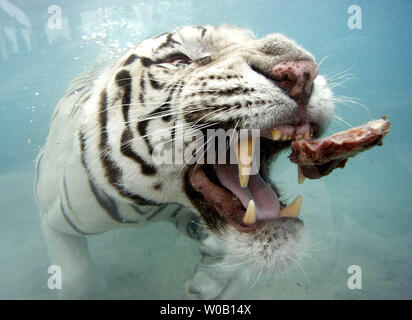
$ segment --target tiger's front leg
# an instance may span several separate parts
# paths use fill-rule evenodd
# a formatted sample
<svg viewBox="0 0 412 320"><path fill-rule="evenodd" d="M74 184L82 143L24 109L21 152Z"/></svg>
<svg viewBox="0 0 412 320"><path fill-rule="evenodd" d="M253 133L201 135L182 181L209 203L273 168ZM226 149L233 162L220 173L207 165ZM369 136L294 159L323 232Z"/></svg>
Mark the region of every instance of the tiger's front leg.
<svg viewBox="0 0 412 320"><path fill-rule="evenodd" d="M199 242L199 249L201 257L190 280L186 282L186 291L189 297L193 299L209 300L216 299L226 299L231 297L234 291L241 282L236 278L238 268L225 261L225 254L214 234L204 227L198 215L188 210L182 208L177 213L172 214L172 220L178 229L191 238Z"/></svg>
<svg viewBox="0 0 412 320"><path fill-rule="evenodd" d="M94 299L99 297L99 293L97 287L97 282L88 251L87 240L86 236L80 235L75 235L58 231L52 227L48 222L45 214L42 219L42 232L47 244L51 263L59 268L61 272L61 288L56 288L60 299Z"/></svg>

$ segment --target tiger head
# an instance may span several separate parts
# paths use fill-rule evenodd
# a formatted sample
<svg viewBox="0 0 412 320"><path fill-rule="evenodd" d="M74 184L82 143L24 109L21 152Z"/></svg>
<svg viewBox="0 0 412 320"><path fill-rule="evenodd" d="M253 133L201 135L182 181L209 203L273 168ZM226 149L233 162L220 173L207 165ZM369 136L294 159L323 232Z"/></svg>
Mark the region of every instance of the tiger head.
<svg viewBox="0 0 412 320"><path fill-rule="evenodd" d="M313 56L293 41L280 34L272 34L257 40L251 32L232 26L217 26L186 27L145 40L128 52L112 66L96 82L94 100L83 122L84 139L94 140L99 150L87 150L86 156L91 163L91 174L100 187L113 196L138 205L155 205L167 203L177 203L198 212L206 226L222 243L228 258L265 271L279 270L297 258L305 243L303 223L297 216L296 207L299 199L289 207L281 200L281 196L275 185L269 180L269 165L280 151L288 147L296 136L319 136L329 124L333 111L332 93L323 77L318 74L318 67ZM260 133L258 173L238 175L239 164L198 162L190 163L176 159L176 150L182 154L193 153L195 141L184 138L189 133L197 132L207 137L207 129L233 131L258 129ZM172 155L169 162L160 164L156 159L167 154ZM183 131L183 144L178 143ZM204 156L211 150L205 148ZM228 134L227 144L232 143ZM248 148L251 140L247 136Z"/></svg>

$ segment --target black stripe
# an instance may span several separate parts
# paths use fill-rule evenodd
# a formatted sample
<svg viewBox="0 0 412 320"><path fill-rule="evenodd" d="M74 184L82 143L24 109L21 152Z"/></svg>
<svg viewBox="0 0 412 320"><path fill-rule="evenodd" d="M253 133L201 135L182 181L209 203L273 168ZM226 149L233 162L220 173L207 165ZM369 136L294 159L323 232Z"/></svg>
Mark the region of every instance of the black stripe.
<svg viewBox="0 0 412 320"><path fill-rule="evenodd" d="M100 206L111 218L117 222L122 223L139 223L139 221L132 221L124 219L119 213L116 204L104 191L97 189L97 188L89 178L89 185L92 192Z"/></svg>
<svg viewBox="0 0 412 320"><path fill-rule="evenodd" d="M183 89L183 88L185 84L184 80L180 80L176 85L180 86L179 87L178 90L176 94L176 97L179 98Z"/></svg>
<svg viewBox="0 0 412 320"><path fill-rule="evenodd" d="M139 133L143 138L148 148L149 153L152 154L153 152L153 148L150 142L150 140L147 134L147 128L150 120L142 120L137 123L137 130ZM156 109L147 115L150 117L152 115L156 114L170 110L170 104L166 103ZM171 117L170 113L169 115L162 116L162 120L167 121L165 122L170 121Z"/></svg>
<svg viewBox="0 0 412 320"><path fill-rule="evenodd" d="M160 205L158 209L153 213L152 214L152 219L154 215L156 215L165 209L165 207L169 204L162 204L164 205Z"/></svg>
<svg viewBox="0 0 412 320"><path fill-rule="evenodd" d="M89 178L89 185L92 192L100 206L107 212L112 219L118 222L127 223L138 223L138 221L130 221L125 219L121 217L117 209L116 203L102 190L99 191ZM83 133L81 131L79 135L80 141L81 157L83 166L86 170L90 177L89 169L87 166L84 155L84 152L86 144L86 140ZM143 215L142 211L138 210L134 205L131 205L132 208L141 215Z"/></svg>
<svg viewBox="0 0 412 320"><path fill-rule="evenodd" d="M80 220L76 214L70 202L68 194L68 190L66 182L66 177L64 174L63 181L63 190L64 192L63 197L60 193L60 202L62 213L68 223L78 232L85 235L90 235L97 234L99 233L87 233L81 230L70 220L66 211L64 208L64 204L67 204L67 206L72 215L76 216L77 219ZM62 199L63 200L65 201L63 203Z"/></svg>
<svg viewBox="0 0 412 320"><path fill-rule="evenodd" d="M176 123L176 119L173 124L173 127L171 129L171 141L175 141L175 137Z"/></svg>
<svg viewBox="0 0 412 320"><path fill-rule="evenodd" d="M162 204L164 205L160 205L158 209L147 218L146 221L149 221L159 214L167 205L168 204Z"/></svg>
<svg viewBox="0 0 412 320"><path fill-rule="evenodd" d="M139 57L135 54L131 54L128 58L123 65L123 66L127 66L131 64L137 60L138 58Z"/></svg>
<svg viewBox="0 0 412 320"><path fill-rule="evenodd" d="M172 98L173 94L176 89L183 81L177 81L179 82L175 83L170 91L169 95L164 104L157 108L155 110L148 114L149 118L152 115L157 114L162 112L166 113L167 111L171 109L170 102ZM137 126L137 130L139 133L143 138L146 143L147 146L150 154L154 153L153 152L153 148L147 135L147 130L148 124L150 120L143 120L138 122ZM162 117L163 121L167 122L171 120L171 114Z"/></svg>
<svg viewBox="0 0 412 320"><path fill-rule="evenodd" d="M172 38L173 34L174 33L169 33L167 37L165 42L160 45L157 50L164 49L162 48L169 47L173 47L173 44L181 45L181 43L177 41Z"/></svg>
<svg viewBox="0 0 412 320"><path fill-rule="evenodd" d="M156 201L150 200L143 197L139 195L135 194L132 193L119 187L118 190L121 195L128 198L132 200L138 205L146 206L150 206L159 205Z"/></svg>
<svg viewBox="0 0 412 320"><path fill-rule="evenodd" d="M124 94L122 100L122 107L124 120L127 126L128 122L128 116L131 99L131 86L132 82L131 75L129 71L123 69L117 73L115 78L118 85L118 86L124 90Z"/></svg>
<svg viewBox="0 0 412 320"><path fill-rule="evenodd" d="M145 87L145 73L142 73L140 80L140 85L141 91L139 95L139 101L142 103L140 104L144 104Z"/></svg>
<svg viewBox="0 0 412 320"><path fill-rule="evenodd" d="M129 71L124 69L123 69L117 73L115 77L115 79L117 83L120 87L126 87L130 85L131 83L131 76Z"/></svg>
<svg viewBox="0 0 412 320"><path fill-rule="evenodd" d="M140 208L134 205L131 205L131 208L140 215L143 216L147 215L150 212L148 211L146 212L141 210ZM165 208L166 204L162 204L164 205L159 205L159 207L155 212L151 214L147 220L149 220L151 219L161 211Z"/></svg>
<svg viewBox="0 0 412 320"><path fill-rule="evenodd" d="M110 148L108 145L107 122L108 122L107 115L107 94L106 90L103 90L100 95L100 110L99 114L100 130L100 140L99 144L100 150L100 158L102 162L106 177L111 184L118 190L117 182L120 181L121 175L121 171L114 162L109 156Z"/></svg>
<svg viewBox="0 0 412 320"><path fill-rule="evenodd" d="M142 216L146 215L149 212L147 212L140 210L138 206L131 204L130 207L137 213Z"/></svg>
<svg viewBox="0 0 412 320"><path fill-rule="evenodd" d="M81 107L77 104L74 104L70 114L70 117L74 117L74 116L80 108Z"/></svg>
<svg viewBox="0 0 412 320"><path fill-rule="evenodd" d="M146 143L147 146L150 154L154 153L153 152L153 148L147 135L147 131L148 121L150 120L141 120L143 121L139 121L137 125L137 129L139 133L143 138Z"/></svg>
<svg viewBox="0 0 412 320"><path fill-rule="evenodd" d="M157 172L156 168L152 165L147 163L146 162L143 158L132 149L129 143L133 138L133 137L132 133L130 129L126 128L123 132L122 134L121 141L121 145L120 149L122 154L140 164L142 174L147 175L155 175Z"/></svg>
<svg viewBox="0 0 412 320"><path fill-rule="evenodd" d="M168 102L166 103L165 103L152 112L152 114L165 114L162 118L163 121L168 122L170 121L172 116L170 112L171 108L170 104ZM170 114L167 114L168 113Z"/></svg>
<svg viewBox="0 0 412 320"><path fill-rule="evenodd" d="M90 99L91 95L90 93L82 102L82 104L86 102Z"/></svg>
<svg viewBox="0 0 412 320"><path fill-rule="evenodd" d="M150 80L151 85L153 89L159 90L164 88L164 83L159 83L156 79L155 81L154 76L150 73L148 73L148 76Z"/></svg>
<svg viewBox="0 0 412 320"><path fill-rule="evenodd" d="M155 64L155 60L154 62L152 59L145 57L140 57L140 60L143 66L145 67L149 67L154 64Z"/></svg>
<svg viewBox="0 0 412 320"><path fill-rule="evenodd" d="M176 94L176 98L180 98L181 93L185 84L186 83L182 80L178 83L179 86L178 90ZM174 141L175 137L175 133L176 121L176 119L173 124L173 126L171 130L171 141Z"/></svg>
<svg viewBox="0 0 412 320"><path fill-rule="evenodd" d="M73 229L74 230L78 233L84 235L91 235L95 233L88 233L84 232L77 227L69 218L64 208L62 201L60 201L60 206L62 214L66 221Z"/></svg>
<svg viewBox="0 0 412 320"><path fill-rule="evenodd" d="M204 36L207 31L207 28L203 27L202 26L201 37L205 37Z"/></svg>
<svg viewBox="0 0 412 320"><path fill-rule="evenodd" d="M106 194L102 192L102 195L98 194L100 193L97 189L93 183L89 178L89 185L92 192L100 206L112 219L118 222L122 222L123 219L121 217L118 212L117 207L114 201L113 202L110 198L106 197Z"/></svg>
<svg viewBox="0 0 412 320"><path fill-rule="evenodd" d="M88 176L90 172L85 159L85 158L86 138L83 132L79 131L80 150L81 152L81 162L83 166L88 174Z"/></svg>
<svg viewBox="0 0 412 320"><path fill-rule="evenodd" d="M64 174L63 180L63 184L64 198L66 204L67 202L67 205L70 211L77 217L77 216L74 211L72 206L71 205L68 195L68 191L66 181L66 177Z"/></svg>
<svg viewBox="0 0 412 320"><path fill-rule="evenodd" d="M119 184L120 180L121 182L122 174L121 170L114 161L110 157L111 148L108 145L107 122L107 94L106 90L103 90L100 95L101 100L100 103L99 121L100 123L100 139L99 146L101 155L100 158L102 165L104 169L105 175L109 182L119 193L121 195L134 201L139 205L156 205L157 203L123 189L123 187Z"/></svg>
<svg viewBox="0 0 412 320"><path fill-rule="evenodd" d="M163 112L167 111L171 109L170 102L177 87L180 85L179 92L179 94L182 89L182 85L183 81L177 81L179 82L175 83L170 91L169 95L164 104L158 108L155 112ZM162 117L162 121L163 119L166 123L167 122L171 120L171 114L170 114Z"/></svg>
<svg viewBox="0 0 412 320"><path fill-rule="evenodd" d="M106 148L108 138L106 130L107 122L107 94L106 90L103 90L100 94L100 110L99 114L100 132L100 138L99 147L102 152L102 155Z"/></svg>
<svg viewBox="0 0 412 320"><path fill-rule="evenodd" d="M178 208L172 213L170 217L173 218L175 218L180 211L181 209L181 207Z"/></svg>

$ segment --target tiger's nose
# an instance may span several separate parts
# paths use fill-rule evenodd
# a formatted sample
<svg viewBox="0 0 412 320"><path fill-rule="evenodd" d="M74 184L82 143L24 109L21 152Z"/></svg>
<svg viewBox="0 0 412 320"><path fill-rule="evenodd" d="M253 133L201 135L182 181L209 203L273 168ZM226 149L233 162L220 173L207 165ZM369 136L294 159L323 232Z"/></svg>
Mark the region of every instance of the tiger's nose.
<svg viewBox="0 0 412 320"><path fill-rule="evenodd" d="M311 61L307 60L299 60L295 61L291 61L279 63L274 66L271 71L272 79L276 81L277 85L283 89L293 98L305 96L310 96L311 86L318 73L318 68L317 64Z"/></svg>

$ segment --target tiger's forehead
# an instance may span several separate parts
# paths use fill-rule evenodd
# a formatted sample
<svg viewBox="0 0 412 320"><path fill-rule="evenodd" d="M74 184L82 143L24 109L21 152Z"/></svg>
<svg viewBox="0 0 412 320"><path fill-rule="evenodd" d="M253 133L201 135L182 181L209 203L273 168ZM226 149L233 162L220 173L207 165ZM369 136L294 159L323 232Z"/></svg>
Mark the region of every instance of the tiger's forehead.
<svg viewBox="0 0 412 320"><path fill-rule="evenodd" d="M230 46L237 45L244 45L245 43L255 39L255 37L251 31L234 26L226 25L216 26L204 25L202 26L188 26L177 29L169 33L165 33L155 37L147 39L140 43L136 49L137 53L145 55L154 55L161 54L172 49L175 49L194 58L200 58L205 55L216 53Z"/></svg>

